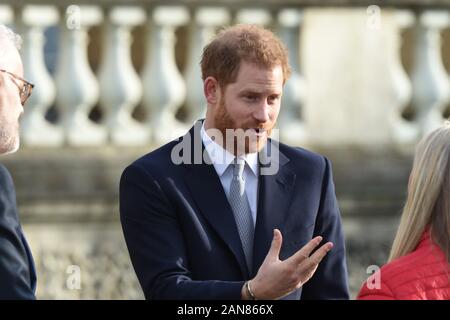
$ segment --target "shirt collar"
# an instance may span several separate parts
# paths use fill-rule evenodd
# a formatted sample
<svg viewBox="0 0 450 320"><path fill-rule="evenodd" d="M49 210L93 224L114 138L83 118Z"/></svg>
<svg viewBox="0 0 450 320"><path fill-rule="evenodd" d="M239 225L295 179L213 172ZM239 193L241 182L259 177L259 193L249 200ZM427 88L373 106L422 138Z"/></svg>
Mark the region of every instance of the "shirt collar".
<svg viewBox="0 0 450 320"><path fill-rule="evenodd" d="M219 176L222 176L225 171L228 167L234 160L236 156L229 152L220 145L211 139L206 132L203 121L200 133L203 143L214 166ZM242 156L245 160L248 165L255 176L258 176L258 153L252 153L246 154Z"/></svg>

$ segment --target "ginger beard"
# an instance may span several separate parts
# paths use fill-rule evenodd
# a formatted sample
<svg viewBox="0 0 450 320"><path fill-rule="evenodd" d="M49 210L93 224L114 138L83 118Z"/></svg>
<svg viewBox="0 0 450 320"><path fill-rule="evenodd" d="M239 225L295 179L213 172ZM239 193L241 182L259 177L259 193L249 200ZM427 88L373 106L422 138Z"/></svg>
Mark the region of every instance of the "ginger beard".
<svg viewBox="0 0 450 320"><path fill-rule="evenodd" d="M230 152L231 152L235 155L239 155L258 152L264 147L269 137L276 122L270 123L269 124L245 123L239 126L231 117L227 110L226 103L225 94L220 95L220 101L218 104L218 109L214 117L215 128L221 132L223 137L222 146ZM257 129L263 129L263 134L256 134Z"/></svg>

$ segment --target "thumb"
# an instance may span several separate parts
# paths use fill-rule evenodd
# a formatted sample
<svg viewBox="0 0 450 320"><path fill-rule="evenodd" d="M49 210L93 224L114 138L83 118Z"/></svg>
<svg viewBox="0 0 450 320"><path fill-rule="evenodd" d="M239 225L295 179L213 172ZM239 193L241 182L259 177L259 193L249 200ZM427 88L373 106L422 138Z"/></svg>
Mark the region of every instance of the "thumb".
<svg viewBox="0 0 450 320"><path fill-rule="evenodd" d="M282 236L281 232L277 229L274 229L273 238L269 252L267 256L267 258L277 260L275 259L279 259L279 255L282 243Z"/></svg>

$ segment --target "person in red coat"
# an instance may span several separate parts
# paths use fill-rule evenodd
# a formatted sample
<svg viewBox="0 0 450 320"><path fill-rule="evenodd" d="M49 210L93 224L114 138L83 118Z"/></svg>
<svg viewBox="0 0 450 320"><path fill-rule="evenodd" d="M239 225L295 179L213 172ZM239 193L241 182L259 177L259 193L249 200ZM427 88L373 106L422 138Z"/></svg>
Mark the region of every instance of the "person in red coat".
<svg viewBox="0 0 450 320"><path fill-rule="evenodd" d="M417 146L413 167L409 180L407 201L404 207L397 233L392 246L388 263L368 278L362 287L356 299L365 300L450 300L450 155L450 121L446 121L444 125L424 137Z"/></svg>

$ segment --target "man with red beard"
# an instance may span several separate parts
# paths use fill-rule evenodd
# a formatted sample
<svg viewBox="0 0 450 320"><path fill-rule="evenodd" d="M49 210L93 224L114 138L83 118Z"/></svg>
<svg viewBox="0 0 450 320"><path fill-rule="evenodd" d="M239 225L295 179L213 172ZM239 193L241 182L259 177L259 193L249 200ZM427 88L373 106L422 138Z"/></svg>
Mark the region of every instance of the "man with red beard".
<svg viewBox="0 0 450 320"><path fill-rule="evenodd" d="M133 265L147 299L348 299L347 274L344 243L340 215L335 195L330 163L326 158L303 149L286 146L269 137L274 129L280 108L283 86L290 74L286 49L274 33L256 26L238 25L223 30L204 50L201 63L204 92L207 103L206 118L197 122L186 135L140 158L125 169L120 182L120 209L123 231Z"/></svg>

